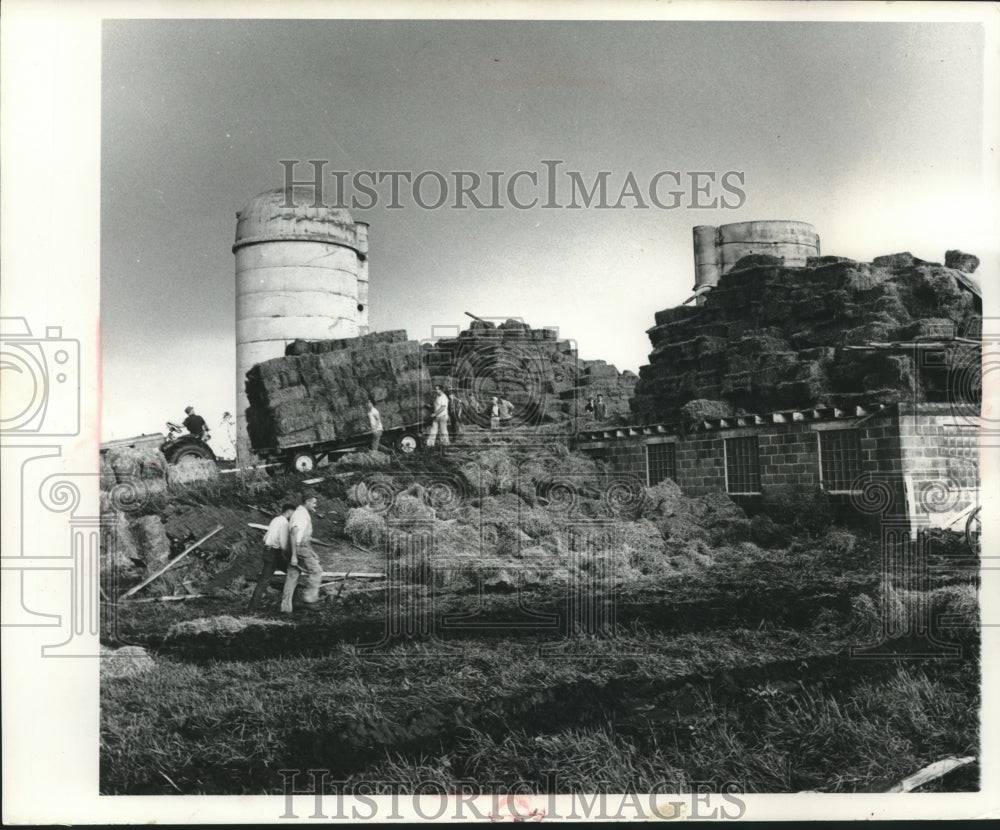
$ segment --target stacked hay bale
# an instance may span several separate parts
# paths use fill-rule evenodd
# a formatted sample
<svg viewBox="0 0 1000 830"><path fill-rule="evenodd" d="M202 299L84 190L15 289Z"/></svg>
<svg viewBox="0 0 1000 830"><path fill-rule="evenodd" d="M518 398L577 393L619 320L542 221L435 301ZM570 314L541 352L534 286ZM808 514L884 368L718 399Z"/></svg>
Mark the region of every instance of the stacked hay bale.
<svg viewBox="0 0 1000 830"><path fill-rule="evenodd" d="M946 373L969 362L969 345L957 342L934 355L934 361L923 360L917 350L859 351L843 347L904 341L946 340L956 336L979 337L982 300L967 273L903 253L875 258L870 264L832 256L808 258L805 268L786 267L781 259L764 255L746 256L722 277L701 306L683 306L656 312L654 327L647 331L653 348L649 365L641 367L632 408L635 421L675 421L684 403L695 398L724 401L738 411L759 412L796 408L894 402L900 400L935 400L947 385ZM949 263L974 269L974 256L950 252Z"/></svg>
<svg viewBox="0 0 1000 830"><path fill-rule="evenodd" d="M368 396L374 398L386 430L420 423L425 415L423 398L430 386L430 377L422 364L420 344L406 339L406 331L389 331L347 339L313 342L295 341L286 348L286 356L255 365L247 374L246 390L250 403L247 426L254 448L282 448L322 442L370 432L367 411Z"/></svg>
<svg viewBox="0 0 1000 830"><path fill-rule="evenodd" d="M604 395L609 422L624 422L638 377L599 360L580 360L572 342L558 339L555 329L535 329L513 318L499 325L479 320L456 337L423 344L406 339L405 330L388 331L348 339L291 343L284 356L256 365L247 374L246 390L251 405L246 419L252 444L257 449L301 446L369 433L367 398L373 396L387 430L425 423L435 384L458 392L466 402L467 422L489 427L491 396L504 396L515 405L515 422L522 426L564 422L582 414L587 398Z"/></svg>
<svg viewBox="0 0 1000 830"><path fill-rule="evenodd" d="M168 463L156 444L148 443L131 446L111 446L100 454L100 499L101 579L110 586L118 579L130 579L141 573L144 567L151 567L147 559L159 561L162 551L161 546L145 547L151 536L121 509L123 502L133 507L142 505L151 495L165 492L168 479Z"/></svg>
<svg viewBox="0 0 1000 830"><path fill-rule="evenodd" d="M505 397L515 405L515 421L524 425L563 422L582 414L587 400L602 393L607 405L608 422L621 421L628 415L630 399L638 378L633 372L619 373L615 367L602 360L581 360L572 341L558 338L557 330L549 328L534 329L521 320L509 319L498 325L488 321L476 320L456 338L438 340L426 356L432 382L458 391L471 402L470 418L484 426L488 426L490 398L494 395Z"/></svg>
<svg viewBox="0 0 1000 830"><path fill-rule="evenodd" d="M150 493L161 492L166 489L168 472L168 462L157 446L147 445L145 446L114 446L101 453L101 481L102 489L109 490L116 484L131 483L141 481L146 491Z"/></svg>

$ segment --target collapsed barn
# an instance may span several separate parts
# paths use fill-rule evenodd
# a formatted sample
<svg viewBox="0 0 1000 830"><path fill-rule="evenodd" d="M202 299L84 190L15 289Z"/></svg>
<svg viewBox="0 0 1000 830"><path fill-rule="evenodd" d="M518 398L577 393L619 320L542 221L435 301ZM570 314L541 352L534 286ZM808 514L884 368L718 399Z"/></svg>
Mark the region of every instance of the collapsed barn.
<svg viewBox="0 0 1000 830"><path fill-rule="evenodd" d="M465 401L465 421L472 429L489 427L491 397L505 397L515 405L514 425L539 434L573 436L580 449L607 462L613 472L634 474L650 485L669 477L691 494L720 490L751 507L813 491L857 504L867 483L886 478L894 513L945 524L977 501L982 303L974 255L949 250L942 266L900 252L865 262L820 254L819 236L807 222L767 221L694 228L695 302L657 312L649 336L653 351L637 376L598 360L580 360L575 344L550 328L535 329L515 318L498 323L476 318L468 329L427 341L409 340L405 331L287 343L284 355L256 364L246 375L246 425L257 454L297 448L328 449L368 434L367 400L373 397L387 430L412 440L426 425L436 384ZM598 419L585 404L599 395L604 398Z"/></svg>
<svg viewBox="0 0 1000 830"><path fill-rule="evenodd" d="M649 365L640 368L630 427L588 430L580 435L579 448L607 461L615 470L634 473L650 484L669 477L691 494L721 489L746 505L764 504L803 494L822 493L866 511L872 486L889 494L878 511L946 526L978 500L978 422L981 398L981 291L972 273L979 261L971 255L949 250L945 265L920 261L908 253L879 257L867 264L840 257L809 257L794 266L771 254L751 253L732 263L698 298L700 303L659 311L648 334L653 347Z"/></svg>

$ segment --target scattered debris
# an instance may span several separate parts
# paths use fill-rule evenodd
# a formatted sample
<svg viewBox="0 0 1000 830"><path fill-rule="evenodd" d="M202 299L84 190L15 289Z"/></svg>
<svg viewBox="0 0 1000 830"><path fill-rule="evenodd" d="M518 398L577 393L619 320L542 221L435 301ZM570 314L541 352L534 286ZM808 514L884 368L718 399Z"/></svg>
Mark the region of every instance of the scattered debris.
<svg viewBox="0 0 1000 830"><path fill-rule="evenodd" d="M173 567L182 559L210 538L223 529L223 525L218 525L216 528L188 547L180 554L169 562L162 568L129 590L118 599L123 600L128 598L156 579L168 570Z"/></svg>

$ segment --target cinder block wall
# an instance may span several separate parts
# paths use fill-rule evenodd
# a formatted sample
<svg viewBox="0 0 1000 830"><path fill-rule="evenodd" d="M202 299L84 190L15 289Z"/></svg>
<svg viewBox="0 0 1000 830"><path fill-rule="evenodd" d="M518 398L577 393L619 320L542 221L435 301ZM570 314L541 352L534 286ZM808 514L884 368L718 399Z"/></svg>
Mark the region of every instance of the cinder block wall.
<svg viewBox="0 0 1000 830"><path fill-rule="evenodd" d="M954 407L948 404L915 404L903 408L900 415L901 466L903 473L909 476L913 486L914 513L917 517L924 518L932 525L946 526L978 501L979 475L978 422L960 407Z"/></svg>
<svg viewBox="0 0 1000 830"><path fill-rule="evenodd" d="M826 428L858 429L860 451L859 472L878 473L892 489L893 512L905 511L906 503L902 483L903 466L899 417L893 410L862 421L856 428L844 421L823 422L800 421L764 425L677 436L674 444L677 470L676 482L688 496L727 491L724 444L727 438L757 437L761 492L760 501L765 504L785 496L812 494L820 488L820 454L818 433ZM635 475L645 481L647 473L646 444L652 441L647 437L626 437L579 445L579 449L608 463L614 472ZM920 463L930 470L930 457L922 457Z"/></svg>

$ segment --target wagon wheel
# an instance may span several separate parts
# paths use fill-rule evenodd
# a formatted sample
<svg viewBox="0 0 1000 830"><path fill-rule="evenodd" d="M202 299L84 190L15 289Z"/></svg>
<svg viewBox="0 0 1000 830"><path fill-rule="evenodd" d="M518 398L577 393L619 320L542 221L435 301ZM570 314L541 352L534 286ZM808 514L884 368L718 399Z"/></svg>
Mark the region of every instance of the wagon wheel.
<svg viewBox="0 0 1000 830"><path fill-rule="evenodd" d="M980 554L981 546L980 535L981 537L981 506L977 506L972 512L967 519L965 526L965 537L966 543L970 550L978 556Z"/></svg>

